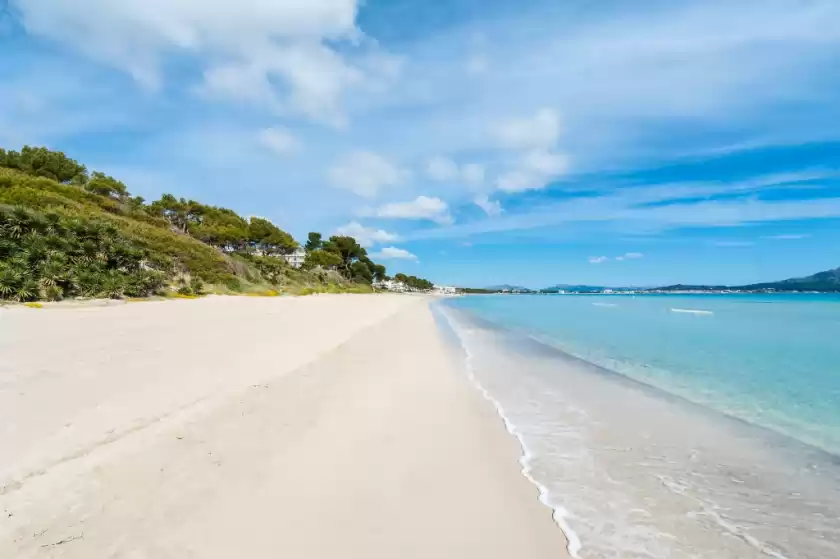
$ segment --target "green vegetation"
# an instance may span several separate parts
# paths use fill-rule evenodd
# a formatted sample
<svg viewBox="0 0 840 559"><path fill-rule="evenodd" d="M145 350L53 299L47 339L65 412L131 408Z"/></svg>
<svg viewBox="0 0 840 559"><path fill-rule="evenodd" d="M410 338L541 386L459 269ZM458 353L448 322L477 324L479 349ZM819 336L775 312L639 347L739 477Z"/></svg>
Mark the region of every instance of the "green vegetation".
<svg viewBox="0 0 840 559"><path fill-rule="evenodd" d="M166 281L166 274L157 268L166 268L170 262L136 246L118 232L117 228L108 222L71 217L52 212L43 214L21 208L9 209L0 207L0 298L18 301L51 300L80 296L120 298L124 296L141 297L160 292Z"/></svg>
<svg viewBox="0 0 840 559"><path fill-rule="evenodd" d="M394 276L395 280L403 283L410 288L418 290L428 290L433 288L434 284L427 280L413 276L407 276L404 274L399 273Z"/></svg>
<svg viewBox="0 0 840 559"><path fill-rule="evenodd" d="M323 242L321 233L310 233L306 245L307 256L301 269L292 268L283 257L300 248L292 236L264 218L244 218L227 209L165 194L152 203L131 194L124 182L100 172L89 173L85 166L59 152L26 146L19 152L0 149L0 299L19 301L54 300L71 297L144 297L156 294L193 298L206 292L261 294L303 294L327 292L372 292L371 282L388 279L385 266L374 263L353 237L334 236ZM429 289L432 282L399 274L414 289Z"/></svg>

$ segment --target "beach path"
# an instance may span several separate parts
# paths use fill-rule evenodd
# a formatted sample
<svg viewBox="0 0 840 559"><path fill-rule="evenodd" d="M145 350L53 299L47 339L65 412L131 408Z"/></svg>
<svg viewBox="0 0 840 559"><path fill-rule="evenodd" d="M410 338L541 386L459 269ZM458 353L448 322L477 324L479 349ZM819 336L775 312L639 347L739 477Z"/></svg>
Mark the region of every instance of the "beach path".
<svg viewBox="0 0 840 559"><path fill-rule="evenodd" d="M517 442L507 434L495 411L466 380L461 355L443 339L424 296L377 295L263 299L227 298L122 305L112 308L0 309L0 557L258 558L263 557L456 558L565 557L565 540L532 486L519 472Z"/></svg>

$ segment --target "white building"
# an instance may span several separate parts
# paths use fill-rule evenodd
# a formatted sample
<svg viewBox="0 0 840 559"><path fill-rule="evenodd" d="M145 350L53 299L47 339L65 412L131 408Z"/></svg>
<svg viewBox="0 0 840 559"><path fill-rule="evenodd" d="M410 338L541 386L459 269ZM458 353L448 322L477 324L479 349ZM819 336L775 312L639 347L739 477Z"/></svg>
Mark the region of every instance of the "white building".
<svg viewBox="0 0 840 559"><path fill-rule="evenodd" d="M283 256L290 266L294 268L300 268L303 264L306 257L306 251L302 248L298 248L292 253Z"/></svg>
<svg viewBox="0 0 840 559"><path fill-rule="evenodd" d="M404 292L408 290L407 286L404 283L393 280L383 280L385 281L376 282L372 283L375 288L384 289L395 292Z"/></svg>
<svg viewBox="0 0 840 559"><path fill-rule="evenodd" d="M456 288L451 286L446 286L434 285L434 291L439 294L444 295L456 295Z"/></svg>

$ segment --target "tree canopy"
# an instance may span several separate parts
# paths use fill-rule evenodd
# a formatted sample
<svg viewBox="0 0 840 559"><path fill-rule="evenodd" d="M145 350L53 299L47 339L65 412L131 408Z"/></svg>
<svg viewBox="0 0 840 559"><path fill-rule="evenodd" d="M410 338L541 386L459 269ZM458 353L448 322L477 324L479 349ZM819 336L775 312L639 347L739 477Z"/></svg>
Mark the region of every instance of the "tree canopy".
<svg viewBox="0 0 840 559"><path fill-rule="evenodd" d="M111 197L121 199L128 195L128 190L125 184L120 181L115 179L100 172L93 172L90 178L84 186L87 190L99 195L107 197Z"/></svg>
<svg viewBox="0 0 840 559"><path fill-rule="evenodd" d="M414 276L408 276L402 273L398 273L394 276L394 280L400 282L413 289L422 290L429 290L435 287L433 283L425 279Z"/></svg>
<svg viewBox="0 0 840 559"><path fill-rule="evenodd" d="M87 172L85 166L66 156L63 152L53 151L43 147L36 147L24 146L20 152L0 148L0 167L12 168L31 175L45 177L63 183L73 182L78 183L87 182Z"/></svg>
<svg viewBox="0 0 840 559"><path fill-rule="evenodd" d="M311 269L316 267L320 267L326 269L334 269L340 266L343 262L340 256L336 253L318 249L320 250L313 250L307 253L303 266L307 269Z"/></svg>
<svg viewBox="0 0 840 559"><path fill-rule="evenodd" d="M253 248L265 254L277 255L278 254L288 254L297 249L299 245L290 234L280 229L266 219L251 216L249 226L249 236L248 240Z"/></svg>
<svg viewBox="0 0 840 559"><path fill-rule="evenodd" d="M308 235L307 241L305 245L305 251L310 252L315 251L320 249L323 247L322 234L318 232L309 232Z"/></svg>

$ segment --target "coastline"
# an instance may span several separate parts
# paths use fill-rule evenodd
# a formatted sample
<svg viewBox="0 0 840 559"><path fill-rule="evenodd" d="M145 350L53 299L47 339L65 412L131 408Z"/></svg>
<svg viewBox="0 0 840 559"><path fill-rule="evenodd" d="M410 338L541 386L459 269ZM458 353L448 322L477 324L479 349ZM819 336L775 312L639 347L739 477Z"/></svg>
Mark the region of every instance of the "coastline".
<svg viewBox="0 0 840 559"><path fill-rule="evenodd" d="M519 464L521 468L520 474L525 478L538 490L540 502L551 511L552 519L564 535L566 542L566 549L570 557L577 559L582 548L582 543L579 536L573 529L568 520L569 513L562 504L552 501L549 489L541 482L532 475L534 454L529 447L522 433L508 416L503 406L482 384L476 375L474 363L474 357L459 329L457 321L446 311L438 306L437 313L445 322L446 326L456 338L465 356L466 374L474 388L492 405L509 435L516 439L520 449Z"/></svg>
<svg viewBox="0 0 840 559"><path fill-rule="evenodd" d="M738 559L766 557L830 557L840 543L840 535L832 521L840 511L840 489L837 485L838 457L823 449L697 403L568 353L530 330L483 317L468 307L453 305L449 311L473 363L475 377L527 451L523 459L544 496L544 502L568 508L572 528L584 543L581 555L597 557L625 554L629 557L670 556L687 553L712 554L719 558Z"/></svg>
<svg viewBox="0 0 840 559"><path fill-rule="evenodd" d="M46 557L59 545L63 557L86 557L103 553L213 557L283 555L313 558L354 554L361 557L565 557L565 541L516 464L517 442L500 429L495 412L471 385L460 361L445 343L429 307L432 298L395 295L329 296L294 299L232 298L72 309L53 312L9 309L2 316L0 349L7 360L0 368L0 400L4 423L14 428L1 432L4 454L0 470L0 504L9 516L0 529L0 556Z"/></svg>

